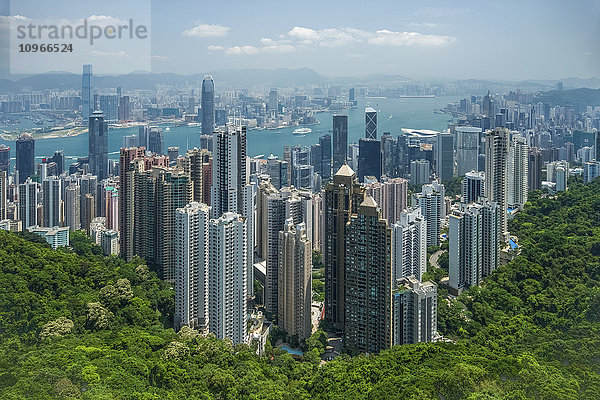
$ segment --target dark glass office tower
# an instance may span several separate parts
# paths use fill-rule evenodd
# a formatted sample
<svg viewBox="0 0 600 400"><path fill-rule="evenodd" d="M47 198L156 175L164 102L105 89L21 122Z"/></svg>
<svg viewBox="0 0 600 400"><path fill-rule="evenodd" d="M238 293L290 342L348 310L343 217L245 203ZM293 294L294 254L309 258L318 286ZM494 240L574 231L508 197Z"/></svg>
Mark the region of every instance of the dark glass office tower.
<svg viewBox="0 0 600 400"><path fill-rule="evenodd" d="M4 171L8 172L10 168L10 147L8 147L3 144L1 145L0 146L0 171Z"/></svg>
<svg viewBox="0 0 600 400"><path fill-rule="evenodd" d="M345 164L347 158L348 140L348 115L333 115L333 170L335 174L341 166Z"/></svg>
<svg viewBox="0 0 600 400"><path fill-rule="evenodd" d="M384 133L381 138L382 156L382 174L385 174L389 178L393 178L398 176L397 141L388 133Z"/></svg>
<svg viewBox="0 0 600 400"><path fill-rule="evenodd" d="M35 174L35 164L34 160L35 154L35 142L33 138L30 134L22 133L16 141L16 168L18 175L19 183L23 183L31 176Z"/></svg>
<svg viewBox="0 0 600 400"><path fill-rule="evenodd" d="M359 141L359 170L358 177L360 182L364 182L364 176L373 176L379 180L381 177L381 142L375 139L361 138Z"/></svg>
<svg viewBox="0 0 600 400"><path fill-rule="evenodd" d="M147 150L151 152L156 154L163 155L164 153L164 146L163 133L161 127L150 127L148 133L148 145Z"/></svg>
<svg viewBox="0 0 600 400"><path fill-rule="evenodd" d="M454 139L451 133L438 133L436 143L436 173L438 178L443 182L450 181L454 175L454 150L453 152Z"/></svg>
<svg viewBox="0 0 600 400"><path fill-rule="evenodd" d="M202 84L201 102L202 124L202 135L212 135L214 128L215 117L214 96L215 96L214 89L214 82L212 76L208 75L204 77Z"/></svg>
<svg viewBox="0 0 600 400"><path fill-rule="evenodd" d="M331 179L332 175L332 166L331 162L332 148L332 139L330 135L324 135L319 138L319 143L321 147L321 165L322 177L325 181Z"/></svg>
<svg viewBox="0 0 600 400"><path fill-rule="evenodd" d="M96 175L99 181L108 177L108 125L104 118L103 111L97 110L92 113L89 119L89 160L90 172L94 175Z"/></svg>
<svg viewBox="0 0 600 400"><path fill-rule="evenodd" d="M366 107L365 112L365 138L377 139L377 112L374 108L370 107Z"/></svg>
<svg viewBox="0 0 600 400"><path fill-rule="evenodd" d="M92 113L95 107L93 103L92 75L92 64L88 64L83 66L82 83L82 89L81 93L82 101L82 123L85 124L88 120Z"/></svg>
<svg viewBox="0 0 600 400"><path fill-rule="evenodd" d="M314 168L315 175L316 174L320 174L318 175L322 176L322 149L320 144L313 144L311 147L311 164Z"/></svg>

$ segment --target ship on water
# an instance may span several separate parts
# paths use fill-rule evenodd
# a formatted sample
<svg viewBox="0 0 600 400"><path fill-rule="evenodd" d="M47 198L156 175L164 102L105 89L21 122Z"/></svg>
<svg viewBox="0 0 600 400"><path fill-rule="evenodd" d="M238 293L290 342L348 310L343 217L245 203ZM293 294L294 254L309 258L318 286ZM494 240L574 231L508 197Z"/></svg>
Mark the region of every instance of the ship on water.
<svg viewBox="0 0 600 400"><path fill-rule="evenodd" d="M293 134L300 135L301 135L313 132L311 128L303 127L304 128L299 128L293 131Z"/></svg>

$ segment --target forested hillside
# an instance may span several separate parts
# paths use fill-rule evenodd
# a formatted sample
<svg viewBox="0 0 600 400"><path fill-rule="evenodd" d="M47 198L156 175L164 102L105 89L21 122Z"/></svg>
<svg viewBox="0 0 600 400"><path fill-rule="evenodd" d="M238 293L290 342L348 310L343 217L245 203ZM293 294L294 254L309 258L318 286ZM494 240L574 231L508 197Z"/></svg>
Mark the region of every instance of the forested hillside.
<svg viewBox="0 0 600 400"><path fill-rule="evenodd" d="M315 338L309 341L306 362L296 362L287 354L269 347L266 356L258 357L246 345L231 346L230 342L200 337L188 329L176 334L171 328L174 292L139 260L128 263L113 257L101 257L97 247L78 234L73 239L73 249L53 251L46 246L0 230L0 399L294 399L599 399L600 391L600 181L586 186L576 184L553 199L534 199L511 225L511 232L519 236L523 256L496 271L481 288L472 289L451 303L440 297L439 331L456 342L395 347L376 356L342 357L319 367L323 343Z"/></svg>

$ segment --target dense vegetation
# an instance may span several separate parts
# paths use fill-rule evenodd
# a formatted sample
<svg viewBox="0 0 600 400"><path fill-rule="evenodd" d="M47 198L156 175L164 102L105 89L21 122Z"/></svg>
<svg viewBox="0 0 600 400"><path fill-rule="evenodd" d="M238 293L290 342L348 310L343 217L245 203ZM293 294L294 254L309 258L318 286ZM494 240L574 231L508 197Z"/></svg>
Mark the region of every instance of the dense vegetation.
<svg viewBox="0 0 600 400"><path fill-rule="evenodd" d="M287 354L268 346L266 356L259 357L247 346L199 336L189 329L176 334L170 327L173 307L173 290L158 279L139 259L128 263L113 257L100 257L97 247L78 234L74 237L72 250L51 251L47 246L7 232L0 232L0 398L5 399L278 399L546 399L599 399L600 391L600 181L586 186L578 184L554 198L534 198L511 226L523 249L522 256L494 273L481 288L475 288L451 302L440 296L439 331L455 342L399 346L375 356L341 357L320 367L324 342L321 333L308 340L306 362L296 362Z"/></svg>

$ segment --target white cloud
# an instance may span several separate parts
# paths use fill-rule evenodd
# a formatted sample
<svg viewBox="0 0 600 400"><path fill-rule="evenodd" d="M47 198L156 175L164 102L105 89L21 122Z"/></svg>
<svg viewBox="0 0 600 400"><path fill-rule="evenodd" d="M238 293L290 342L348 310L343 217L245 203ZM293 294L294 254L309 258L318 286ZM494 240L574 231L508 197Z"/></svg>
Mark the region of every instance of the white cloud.
<svg viewBox="0 0 600 400"><path fill-rule="evenodd" d="M194 27L189 29L184 30L182 33L183 36L194 37L216 37L225 36L229 32L230 28L225 26L213 24L198 24Z"/></svg>
<svg viewBox="0 0 600 400"><path fill-rule="evenodd" d="M257 47L253 46L232 46L234 47L225 48L224 50L226 54L233 55L253 55L258 54L259 51Z"/></svg>
<svg viewBox="0 0 600 400"><path fill-rule="evenodd" d="M16 25L19 25L24 24L29 21L31 21L30 19L24 16L19 15L9 16L1 16L0 14L0 27L3 29L8 29L12 28L14 29Z"/></svg>
<svg viewBox="0 0 600 400"><path fill-rule="evenodd" d="M364 56L363 54L353 53L349 53L348 52L347 57L352 58L363 58Z"/></svg>
<svg viewBox="0 0 600 400"><path fill-rule="evenodd" d="M165 61L170 61L170 58L166 56L154 55L151 58L156 61L162 61L167 62Z"/></svg>
<svg viewBox="0 0 600 400"><path fill-rule="evenodd" d="M105 27L109 25L115 26L122 25L126 25L128 24L124 21L114 17L105 15L92 15L86 19L89 25L95 25ZM83 20L80 20L80 23L83 23Z"/></svg>
<svg viewBox="0 0 600 400"><path fill-rule="evenodd" d="M434 28L438 26L438 24L437 23L429 22L412 22L408 24L408 26L418 28L422 27L427 28Z"/></svg>
<svg viewBox="0 0 600 400"><path fill-rule="evenodd" d="M455 37L435 35L426 35L415 32L397 32L386 30L379 30L374 37L372 37L368 40L368 44L388 46L430 46L435 47L447 45L452 43L455 41Z"/></svg>
<svg viewBox="0 0 600 400"><path fill-rule="evenodd" d="M290 37L298 40L299 44L307 46L314 45L329 47L338 46L342 46L354 43L367 43L375 45L406 46L416 45L423 46L439 46L449 44L455 41L455 38L449 36L435 35L427 35L416 32L396 32L384 29L374 32L362 30L354 28L330 28L319 30L301 27L295 27L288 33Z"/></svg>
<svg viewBox="0 0 600 400"><path fill-rule="evenodd" d="M273 42L267 42L272 44L264 46L252 46L248 45L244 46L234 46L225 48L221 46L208 46L208 49L215 51L220 50L229 55L255 55L263 53L289 53L295 51L295 47L291 45L285 44L280 44Z"/></svg>
<svg viewBox="0 0 600 400"><path fill-rule="evenodd" d="M119 57L119 58L128 56L126 52L125 51L111 52L101 51L97 50L93 50L89 52L89 54L94 56L109 57Z"/></svg>
<svg viewBox="0 0 600 400"><path fill-rule="evenodd" d="M343 28L328 28L317 30L311 28L295 26L285 35L277 35L279 39L261 38L259 45L236 45L227 47L212 45L208 46L208 51L222 51L226 54L233 55L252 55L268 53L287 53L294 52L298 48L331 47L349 46L355 44L368 44L376 46L425 46L437 47L452 44L456 39L450 36L422 34L417 32L397 32L384 29L373 32L349 27ZM350 52L347 56L355 58L362 57L362 54Z"/></svg>

